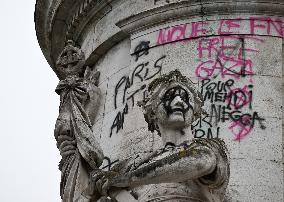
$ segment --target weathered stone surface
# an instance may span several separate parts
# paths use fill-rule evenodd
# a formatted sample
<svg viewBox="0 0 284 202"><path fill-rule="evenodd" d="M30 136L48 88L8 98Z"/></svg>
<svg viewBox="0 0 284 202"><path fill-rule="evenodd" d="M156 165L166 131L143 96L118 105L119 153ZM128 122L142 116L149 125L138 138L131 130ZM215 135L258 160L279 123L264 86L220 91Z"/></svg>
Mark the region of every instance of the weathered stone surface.
<svg viewBox="0 0 284 202"><path fill-rule="evenodd" d="M109 196L114 197L112 192L111 187L128 187L138 196L137 201L154 200L165 200L169 201L174 200L178 201L199 200L211 201L214 200L222 201L224 196L229 177L229 164L225 145L221 140L217 139L208 140L204 139L199 139L193 140L193 136L190 127L192 122L200 117L202 110L203 101L201 95L195 88L193 83L176 70L156 79L149 84L148 92L149 94L141 103L145 111L145 119L148 123L149 130L153 132L156 130L161 136L163 146L157 150L151 151L146 155L142 156L137 154L130 156L124 161L118 163L118 167L117 174L112 174L116 169L104 172L100 170L94 171L94 175L93 179L96 189L103 195L109 194ZM152 193L148 193L147 199L143 198L144 185L150 184L157 184L156 189L152 189ZM124 198L130 193L118 191L117 194ZM118 202L120 197L115 197Z"/></svg>
<svg viewBox="0 0 284 202"><path fill-rule="evenodd" d="M58 148L62 157L59 167L62 173L61 184L61 197L63 201L85 201L85 199L82 195L87 188L89 179L89 170L98 168L102 163L104 157L103 152L96 137L94 135L92 129L96 114L96 110L99 104L100 90L95 86L98 84L99 72L92 72L88 66L84 72L84 65L85 61L84 56L80 49L74 46L73 42L68 42L67 46L64 49L57 61L57 67L63 79L59 83L55 91L60 95L60 107L59 114L54 132Z"/></svg>
<svg viewBox="0 0 284 202"><path fill-rule="evenodd" d="M231 157L231 174L224 201L283 201L283 156L284 152L283 139L283 51L284 4L282 0L245 1L217 0L145 0L141 1L127 0L98 1L94 0L73 0L51 1L37 0L35 20L39 43L48 62L62 81L66 78L56 63L68 40L72 39L84 54L86 62L76 78L84 79L82 74L88 64L94 75L100 71L100 79L94 78L95 85L91 85L85 93L93 95L89 108L83 108L91 113L87 116L92 119L92 133L105 158L99 169L115 171L120 164L120 171L133 159L137 162L163 147L163 139L156 132L150 133L141 108L136 104L147 96L147 86L155 79L176 69L192 81L204 100L204 113L201 118L192 123L191 138L220 138L224 140ZM172 184L162 185L164 178L145 180L141 176L133 181L139 183L132 194L127 188L125 183L122 190L109 190L118 197L138 197L140 201L151 201L156 192L161 194L174 193L177 189L186 191L193 186ZM94 190L85 191L90 179L89 175L96 166L92 165L93 161L78 153L91 169L82 169L76 185L78 196L83 192L79 201L89 201ZM71 120L72 108L64 107L60 112L63 121L58 131L67 131L70 126L67 120ZM165 173L169 169L184 164L175 163L155 172ZM78 147L72 138L70 146L71 154ZM69 78L69 84L78 82ZM82 135L89 134L84 129ZM173 179L171 174L166 180ZM173 168L172 173L178 171ZM151 182L157 184L147 185ZM65 156L64 151L60 152Z"/></svg>

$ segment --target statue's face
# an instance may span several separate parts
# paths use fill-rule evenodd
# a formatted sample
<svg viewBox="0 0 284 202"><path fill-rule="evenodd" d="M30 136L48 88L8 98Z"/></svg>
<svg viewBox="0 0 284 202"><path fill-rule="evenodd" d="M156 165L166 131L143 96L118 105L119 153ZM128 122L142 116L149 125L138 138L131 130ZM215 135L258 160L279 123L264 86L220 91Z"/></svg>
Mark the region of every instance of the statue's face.
<svg viewBox="0 0 284 202"><path fill-rule="evenodd" d="M193 119L193 97L190 91L186 90L186 87L184 87L180 85L172 85L160 93L160 102L158 106L157 116L158 118L158 122L163 125L167 127L174 127L172 128L184 127L190 125Z"/></svg>

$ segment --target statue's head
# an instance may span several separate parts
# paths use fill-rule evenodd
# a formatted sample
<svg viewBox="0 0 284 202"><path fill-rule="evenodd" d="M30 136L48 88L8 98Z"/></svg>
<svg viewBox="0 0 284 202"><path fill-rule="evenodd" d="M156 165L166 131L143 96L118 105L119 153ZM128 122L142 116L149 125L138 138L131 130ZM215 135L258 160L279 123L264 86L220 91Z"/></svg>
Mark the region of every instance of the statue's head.
<svg viewBox="0 0 284 202"><path fill-rule="evenodd" d="M188 78L184 76L177 70L175 70L152 81L149 85L147 95L145 99L142 103L144 110L144 115L149 127L149 130L153 132L155 129L159 134L159 126L167 128L182 129L191 125L193 121L200 117L202 109L203 103L202 97L201 95L194 86L194 84Z"/></svg>
<svg viewBox="0 0 284 202"><path fill-rule="evenodd" d="M62 79L66 79L67 77L78 76L82 76L85 70L84 66L85 62L85 56L81 49L75 46L75 44L72 40L68 40L66 45L63 50L60 54L56 62L56 67L59 74L59 78Z"/></svg>

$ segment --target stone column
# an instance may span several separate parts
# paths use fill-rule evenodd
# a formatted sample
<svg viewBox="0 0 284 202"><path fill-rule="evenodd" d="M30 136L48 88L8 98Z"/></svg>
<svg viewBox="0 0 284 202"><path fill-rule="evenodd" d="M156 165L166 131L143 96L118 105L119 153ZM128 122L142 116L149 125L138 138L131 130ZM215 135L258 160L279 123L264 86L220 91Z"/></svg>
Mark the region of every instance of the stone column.
<svg viewBox="0 0 284 202"><path fill-rule="evenodd" d="M189 176L183 181L174 171L179 165L188 165L177 161L177 167L167 166L163 169L173 168L173 174L167 179L162 177L157 180L132 179L135 185L122 182L130 168L139 169L145 159L152 161L167 158L155 154L163 148L170 150L159 131L151 129L145 119L145 102L151 93L149 85L176 70L190 81L200 94L204 103L200 116L191 123L191 129L186 130L189 137L187 146L192 147L191 142L211 140L207 148L218 147L213 142L217 139L222 139L229 154L221 149L220 156L226 153L226 160L217 155L217 163L220 159L230 163L229 170L228 185L224 186L224 190L210 196L204 194L204 201L220 201L222 197L213 198L225 190L225 201L283 201L283 166L284 144L282 103L283 95L283 66L284 2L280 0L246 1L214 0L56 0L37 0L35 14L36 31L40 46L48 62L62 83L68 77L58 62L66 45L68 40L72 40L77 51L81 51L84 56L84 64L80 65L81 70L75 77L88 82L87 94L96 90L95 98L79 100L87 115L82 117L81 122L92 119L85 127L83 137L93 134L90 143L79 135L74 144L80 166L85 166L82 172L84 175L77 190L78 200L70 195L68 200L62 195L63 201L91 201L116 199L121 201L120 197L129 197L121 200L156 201L172 201L175 194L177 201L189 201L188 197L194 200L193 181L213 173L214 169L203 175ZM94 182L103 171L109 171L107 179L116 181L101 189ZM72 107L67 109L68 118L75 111ZM178 84L190 95L190 88L186 89L182 83ZM179 150L180 144L174 143L172 147ZM192 158L186 155L181 158L191 163L187 158ZM75 65L71 55L70 68ZM80 145L87 145L87 150L82 149ZM73 126L78 119L73 117ZM214 192L219 190L211 187ZM72 124L66 127L68 131ZM161 101L163 96L159 94Z"/></svg>

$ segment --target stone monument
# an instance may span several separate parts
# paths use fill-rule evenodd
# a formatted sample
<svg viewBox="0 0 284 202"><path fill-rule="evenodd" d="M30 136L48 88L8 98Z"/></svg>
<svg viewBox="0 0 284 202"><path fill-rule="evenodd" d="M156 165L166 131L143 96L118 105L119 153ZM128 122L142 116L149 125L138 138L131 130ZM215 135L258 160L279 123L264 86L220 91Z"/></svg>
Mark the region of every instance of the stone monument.
<svg viewBox="0 0 284 202"><path fill-rule="evenodd" d="M139 155L125 161L113 171L104 171L98 170L94 171L92 179L95 189L100 191L102 195L112 196L111 190L111 186L130 189L138 201L223 201L229 177L229 165L225 143L221 140L217 138L211 139L204 139L194 138L191 129L191 124L201 116L203 102L201 94L196 90L190 80L185 77L177 70L175 70L166 75L159 77L149 84L149 96L141 104L145 110L145 119L148 123L150 131L155 131L161 136L164 147L152 152L146 157L139 159ZM147 187L142 185L149 185L154 184L145 198L143 193Z"/></svg>
<svg viewBox="0 0 284 202"><path fill-rule="evenodd" d="M60 80L55 92L60 95L60 107L55 129L55 137L62 159L58 165L62 174L60 191L62 202L116 201L120 202L145 201L207 201L248 202L283 201L283 117L282 105L283 93L283 72L284 2L280 0L246 1L214 0L51 0L37 0L35 11L36 32L42 52Z"/></svg>
<svg viewBox="0 0 284 202"><path fill-rule="evenodd" d="M103 160L103 153L99 144L92 132L92 127L99 102L100 96L100 90L96 87L98 79L99 73L91 71L88 67L84 71L84 66L85 60L84 55L81 50L75 47L72 41L68 41L68 43L60 55L57 61L57 66L60 71L63 78L59 83L55 91L60 95L60 111L55 128L55 136L58 148L62 157L59 167L62 173L61 186L61 197L63 201L75 201L81 198L81 195L87 185L89 178L89 171L98 168Z"/></svg>

